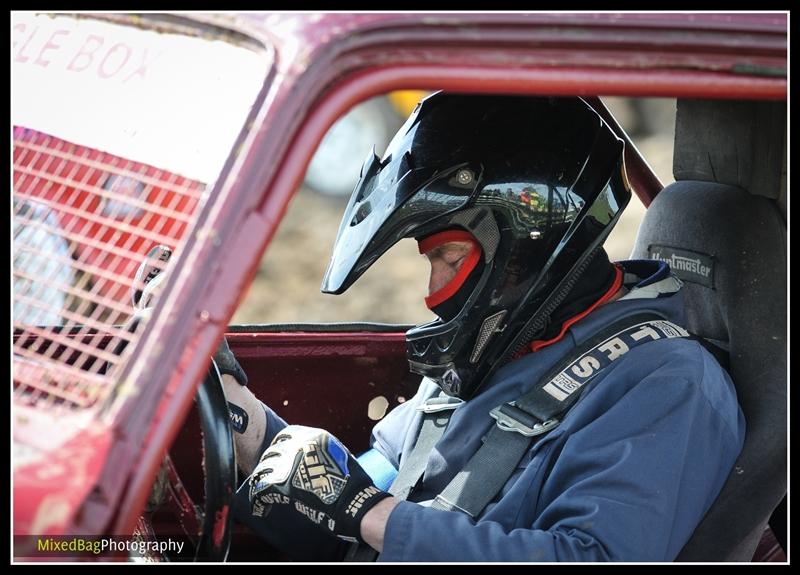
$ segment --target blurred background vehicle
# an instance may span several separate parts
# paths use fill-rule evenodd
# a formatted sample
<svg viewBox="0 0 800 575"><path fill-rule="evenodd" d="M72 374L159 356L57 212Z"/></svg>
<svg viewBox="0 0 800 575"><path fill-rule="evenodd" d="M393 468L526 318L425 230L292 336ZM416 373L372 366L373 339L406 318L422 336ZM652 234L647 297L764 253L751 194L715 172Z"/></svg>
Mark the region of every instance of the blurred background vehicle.
<svg viewBox="0 0 800 575"><path fill-rule="evenodd" d="M395 106L391 97L377 97L368 100L353 108L331 127L320 144L306 172L304 184L309 189L326 195L347 197L353 189L358 177L364 154L358 155L358 150L369 150L373 145L377 150L385 147L402 123L404 116L401 108Z"/></svg>

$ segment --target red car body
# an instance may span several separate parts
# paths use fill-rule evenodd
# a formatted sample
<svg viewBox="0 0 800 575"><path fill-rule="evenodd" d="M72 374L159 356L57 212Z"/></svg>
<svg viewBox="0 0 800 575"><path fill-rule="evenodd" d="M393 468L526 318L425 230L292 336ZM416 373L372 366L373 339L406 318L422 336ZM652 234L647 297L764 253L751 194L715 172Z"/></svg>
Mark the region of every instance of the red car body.
<svg viewBox="0 0 800 575"><path fill-rule="evenodd" d="M351 106L371 96L399 89L580 95L590 98L600 95L785 100L787 96L787 14L589 14L437 14L433 13L309 14L251 14L193 14L170 19L170 23L231 39L245 38L273 55L260 92L219 179L193 222L180 222L161 240L183 241L174 269L190 272L172 274L166 293L112 384L126 386L112 409L73 413L73 419L90 418L88 426L31 406L14 404L14 446L28 459L14 457L14 534L130 534L137 523L164 455L171 448L178 469L194 465L199 434L189 410L213 352L252 279L316 147L330 125ZM415 381L407 372L402 328L381 333L355 328L338 332L232 330L226 335L253 382L267 382L253 390L269 404L283 405L282 416L296 423L310 423L331 429L355 451L365 446L373 421L366 417L368 401L378 393L390 397L390 407L414 393ZM626 162L632 187L647 206L662 185L632 145L627 147ZM148 247L118 235L131 253L109 268L93 258L97 270L132 276L132 256ZM76 427L81 431L56 449L41 430ZM22 153L18 144L36 140L36 134L15 134L15 156ZM26 363L15 359L15 381ZM174 208L178 215L195 209L187 204ZM118 285L109 297L122 301ZM134 22L125 16L114 16L115 22ZM190 489L198 481L184 478ZM135 232L147 236L147 225ZM79 210L68 217L84 217Z"/></svg>

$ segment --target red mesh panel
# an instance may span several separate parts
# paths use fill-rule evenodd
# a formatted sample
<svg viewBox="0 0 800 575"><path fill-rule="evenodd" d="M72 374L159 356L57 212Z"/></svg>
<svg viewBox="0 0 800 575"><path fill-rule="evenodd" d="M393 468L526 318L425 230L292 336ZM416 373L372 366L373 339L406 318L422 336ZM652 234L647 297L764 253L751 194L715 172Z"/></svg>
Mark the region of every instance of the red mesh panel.
<svg viewBox="0 0 800 575"><path fill-rule="evenodd" d="M134 274L147 252L157 243L176 248L196 217L205 184L153 167L22 127L14 127L13 217L14 291L14 366L15 400L40 406L45 404L87 408L104 399L112 389L111 372L125 359L124 348L138 336L124 327L132 312L131 293Z"/></svg>

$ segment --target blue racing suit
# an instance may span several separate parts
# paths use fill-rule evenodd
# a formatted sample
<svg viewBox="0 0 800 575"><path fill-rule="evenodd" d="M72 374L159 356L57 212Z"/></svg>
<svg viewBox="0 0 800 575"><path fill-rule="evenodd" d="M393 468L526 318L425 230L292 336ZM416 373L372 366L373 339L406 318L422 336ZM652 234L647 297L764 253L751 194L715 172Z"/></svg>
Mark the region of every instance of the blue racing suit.
<svg viewBox="0 0 800 575"><path fill-rule="evenodd" d="M428 461L421 483L407 501L398 503L388 519L380 561L670 561L675 558L720 491L744 442L745 424L731 380L709 352L696 341L681 338L656 340L634 348L587 384L582 395L557 428L533 444L494 501L475 520L462 513L435 509L428 506L470 459L495 421L488 414L494 407L519 398L562 358L609 324L636 313L652 311L681 326L684 320L680 283L665 264L655 261L621 262L629 292L624 298L602 306L570 327L562 340L501 367L477 395L457 408ZM368 473L376 477L382 469L397 468L414 446L423 415L415 408L440 390L433 382L424 379L416 395L387 415L372 431L372 451L360 459ZM282 427L282 420L270 414L270 425Z"/></svg>

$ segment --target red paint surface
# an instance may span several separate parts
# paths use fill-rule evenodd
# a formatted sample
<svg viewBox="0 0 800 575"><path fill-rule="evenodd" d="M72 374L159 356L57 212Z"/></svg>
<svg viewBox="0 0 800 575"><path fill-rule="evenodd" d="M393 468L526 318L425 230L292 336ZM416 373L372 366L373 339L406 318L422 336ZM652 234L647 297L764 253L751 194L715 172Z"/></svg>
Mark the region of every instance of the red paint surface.
<svg viewBox="0 0 800 575"><path fill-rule="evenodd" d="M223 540L225 524L230 509L228 505L225 505L222 509L216 512L212 538L213 545L217 548L221 547Z"/></svg>
<svg viewBox="0 0 800 575"><path fill-rule="evenodd" d="M35 455L30 462L14 468L13 501L13 531L15 535L61 535L75 520L75 512L88 497L99 476L113 442L108 428L96 422L80 429L70 428L66 415L61 414L56 418L48 413L15 406L14 420L15 442L19 449ZM61 443L70 431L73 437ZM14 550L17 556L24 554L24 550ZM21 454L17 451L17 462Z"/></svg>

